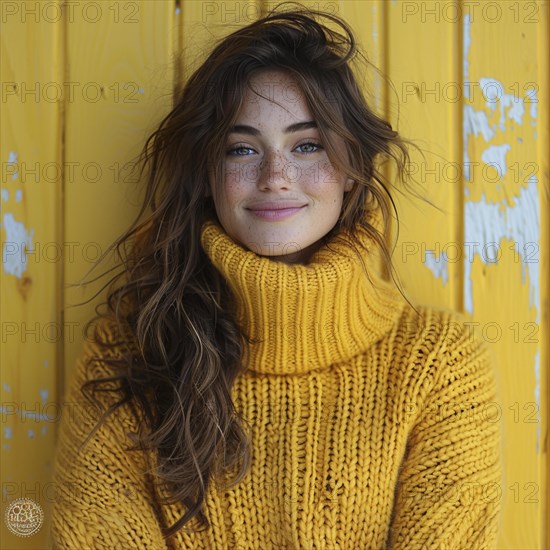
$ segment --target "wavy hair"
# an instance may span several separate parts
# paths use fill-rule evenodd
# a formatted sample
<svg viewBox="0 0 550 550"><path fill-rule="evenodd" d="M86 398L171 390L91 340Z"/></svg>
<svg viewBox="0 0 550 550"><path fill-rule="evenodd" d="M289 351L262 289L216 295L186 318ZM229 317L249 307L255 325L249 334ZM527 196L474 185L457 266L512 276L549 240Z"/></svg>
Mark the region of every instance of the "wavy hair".
<svg viewBox="0 0 550 550"><path fill-rule="evenodd" d="M318 125L321 140L332 164L356 182L345 196L339 221L324 239L326 243L341 230L359 224L375 239L389 273L393 270L386 241L390 228L390 207L395 208L383 167L385 161L395 162L400 182L410 179L408 142L369 107L350 66L357 57L369 63L359 50L350 26L337 15L307 8L295 2L284 2L257 20L220 39L206 59L175 94L174 107L147 140L139 156L141 175L147 173L144 199L135 221L106 251L116 250L122 269L111 279L105 303L108 311L93 318L86 327L101 316L115 320L117 337L104 338L96 328L93 338L106 349L117 347L117 354L107 353L101 359L110 365L113 376L89 380L82 389L86 397L97 404L97 392L115 392L117 399L103 413L90 437L112 412L128 402L140 412L141 426L134 449L155 452L158 458L155 480L164 504L183 502L187 512L164 531L169 538L195 518L203 529L210 525L202 509L209 484L224 472L235 471L229 487L245 477L252 456L245 423L231 400L231 387L241 371L242 349L251 340L239 330L232 313L235 309L231 291L200 245L201 226L208 217L217 218L209 188L209 174L213 175L214 187L223 184L226 140L230 129L235 124L252 74L263 69L286 70L295 78ZM344 139L351 163L343 164L331 142L330 130ZM366 221L369 210L380 207L385 229L381 233ZM338 31L320 22L323 17L337 26Z"/></svg>

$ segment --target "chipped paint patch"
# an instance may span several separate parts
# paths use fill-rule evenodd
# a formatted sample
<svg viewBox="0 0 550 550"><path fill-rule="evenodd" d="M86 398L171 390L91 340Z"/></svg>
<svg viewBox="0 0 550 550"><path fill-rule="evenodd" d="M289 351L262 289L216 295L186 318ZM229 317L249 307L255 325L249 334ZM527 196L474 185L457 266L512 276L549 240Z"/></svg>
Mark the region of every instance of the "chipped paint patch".
<svg viewBox="0 0 550 550"><path fill-rule="evenodd" d="M9 170L11 171L13 170L12 175L12 180L14 181L17 179L18 175L18 169L17 171L18 163L18 155L16 152L10 151L8 155L8 158L7 165L14 168Z"/></svg>
<svg viewBox="0 0 550 550"><path fill-rule="evenodd" d="M39 393L43 404L45 404L47 400L49 393L47 389L40 389Z"/></svg>
<svg viewBox="0 0 550 550"><path fill-rule="evenodd" d="M22 274L27 270L27 260L26 249L32 249L32 241L34 234L34 229L27 230L22 222L16 221L12 213L6 213L3 218L3 224L6 234L6 240L3 247L2 262L5 273L21 278Z"/></svg>
<svg viewBox="0 0 550 550"><path fill-rule="evenodd" d="M540 401L540 358L539 349L537 349L535 357L535 389L534 391L536 407L537 414L536 425L536 452L538 453L540 450L540 428L541 424L540 413L541 406Z"/></svg>
<svg viewBox="0 0 550 550"><path fill-rule="evenodd" d="M510 151L511 147L508 143L496 146L491 146L484 150L481 155L481 159L488 165L494 166L498 173L501 178L505 175L507 170L506 161L506 154Z"/></svg>
<svg viewBox="0 0 550 550"><path fill-rule="evenodd" d="M529 306L537 308L537 317L536 322L540 324L540 306L539 259L540 211L539 207L537 181L536 176L530 176L528 188L522 187L519 196L513 197L515 205L510 208L504 200L493 203L487 202L484 192L480 201L466 201L464 206L465 224L465 233L464 240L468 243L480 242L482 246L475 247L474 254L465 260L464 289L465 309L473 315L472 266L476 253L484 263L488 264L487 255L482 253L482 248L484 244L488 243L500 245L502 239L507 239L514 242L516 256L521 258L522 272L522 281L525 285L526 268L529 273L530 297Z"/></svg>
<svg viewBox="0 0 550 550"><path fill-rule="evenodd" d="M525 111L523 98L516 97L512 94L505 93L503 84L499 81L493 78L480 78L479 82L483 93L487 101L486 102L487 107L493 111L495 111L498 102L500 105L500 127L501 131L505 131L505 124L506 116L520 125L522 124Z"/></svg>
<svg viewBox="0 0 550 550"><path fill-rule="evenodd" d="M435 251L427 250L423 261L424 265L430 269L435 277L442 279L444 287L448 281L448 259L444 251L440 255L438 258L436 258Z"/></svg>
<svg viewBox="0 0 550 550"><path fill-rule="evenodd" d="M481 133L485 141L488 142L495 136L494 130L490 127L487 115L485 111L477 111L467 104L464 109L464 127L465 137L473 134L475 138Z"/></svg>
<svg viewBox="0 0 550 550"><path fill-rule="evenodd" d="M1 195L1 200L4 202L8 202L9 200L9 192L8 190L3 188L0 193Z"/></svg>
<svg viewBox="0 0 550 550"><path fill-rule="evenodd" d="M529 88L526 93L529 98L529 102L531 106L530 109L530 115L532 119L531 124L532 126L536 126L536 121L538 114L538 101L537 90L534 88Z"/></svg>
<svg viewBox="0 0 550 550"><path fill-rule="evenodd" d="M476 137L481 133L485 141L488 142L493 138L495 134L494 130L490 127L487 115L485 111L477 111L472 107L468 105L465 105L463 111L463 132L464 146L463 150L464 172L464 176L467 181L471 181L470 167L471 165L468 152L468 142L470 134Z"/></svg>

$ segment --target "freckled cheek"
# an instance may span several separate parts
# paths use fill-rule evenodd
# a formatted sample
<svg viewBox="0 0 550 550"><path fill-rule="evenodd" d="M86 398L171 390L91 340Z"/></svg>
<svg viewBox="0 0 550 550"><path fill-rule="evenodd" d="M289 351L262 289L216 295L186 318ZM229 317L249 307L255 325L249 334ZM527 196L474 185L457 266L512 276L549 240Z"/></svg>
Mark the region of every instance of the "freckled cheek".
<svg viewBox="0 0 550 550"><path fill-rule="evenodd" d="M248 163L236 163L226 167L225 178L226 185L233 187L240 187L244 188L247 186L254 186L259 176L259 167L254 163L250 162Z"/></svg>
<svg viewBox="0 0 550 550"><path fill-rule="evenodd" d="M332 186L336 183L335 172L328 160L307 164L305 164L300 167L300 183L305 187L313 189L311 190L321 191Z"/></svg>
<svg viewBox="0 0 550 550"><path fill-rule="evenodd" d="M334 196L334 190L337 183L334 178L334 175L325 170L317 170L312 168L302 176L300 182L302 190L309 194L315 195L321 197L330 197Z"/></svg>
<svg viewBox="0 0 550 550"><path fill-rule="evenodd" d="M238 177L226 176L221 196L221 200L225 203L226 206L238 204L240 202L248 198L250 194L251 185L244 181Z"/></svg>

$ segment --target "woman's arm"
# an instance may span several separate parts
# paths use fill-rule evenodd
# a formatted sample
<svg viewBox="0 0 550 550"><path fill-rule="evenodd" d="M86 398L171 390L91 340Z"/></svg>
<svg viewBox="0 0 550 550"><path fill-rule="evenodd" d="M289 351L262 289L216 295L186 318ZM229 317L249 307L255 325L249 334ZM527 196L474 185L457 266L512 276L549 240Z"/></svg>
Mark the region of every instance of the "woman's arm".
<svg viewBox="0 0 550 550"><path fill-rule="evenodd" d="M464 324L455 323L444 337L439 356L440 367L432 388L420 409L407 443L407 450L400 469L391 526L388 536L388 548L392 550L442 549L457 550L479 550L496 548L502 494L501 475L501 437L495 375L491 356L484 343L467 330Z"/></svg>
<svg viewBox="0 0 550 550"><path fill-rule="evenodd" d="M98 416L80 391L81 384L90 377L84 359L94 353L93 345L87 343L85 353L80 357L67 395L63 402L54 474L55 500L53 507L51 538L54 549L76 549L153 548L157 550L167 549L147 490L145 472L148 466L141 452L127 452L124 448L130 444L125 434L136 429L135 420L129 413L130 409L126 405L114 412L84 447L80 448L95 424Z"/></svg>

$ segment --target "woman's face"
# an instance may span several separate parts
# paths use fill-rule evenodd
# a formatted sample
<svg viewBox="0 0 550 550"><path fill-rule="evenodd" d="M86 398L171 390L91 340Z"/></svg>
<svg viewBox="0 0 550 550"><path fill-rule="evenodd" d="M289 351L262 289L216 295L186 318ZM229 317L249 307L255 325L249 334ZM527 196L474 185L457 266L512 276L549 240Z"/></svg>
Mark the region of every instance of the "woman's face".
<svg viewBox="0 0 550 550"><path fill-rule="evenodd" d="M318 130L297 82L287 73L276 70L264 70L251 77L250 85L267 99L248 90L235 127L227 138L225 160L225 180L218 196L212 189L217 216L226 233L238 243L260 255L289 263L306 263L311 255L320 245L320 239L334 227L341 212L344 193L351 190L353 182L334 168L320 142ZM343 140L338 136L333 136L340 158L348 160Z"/></svg>

